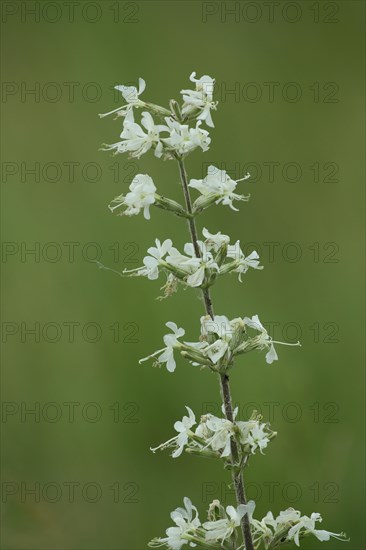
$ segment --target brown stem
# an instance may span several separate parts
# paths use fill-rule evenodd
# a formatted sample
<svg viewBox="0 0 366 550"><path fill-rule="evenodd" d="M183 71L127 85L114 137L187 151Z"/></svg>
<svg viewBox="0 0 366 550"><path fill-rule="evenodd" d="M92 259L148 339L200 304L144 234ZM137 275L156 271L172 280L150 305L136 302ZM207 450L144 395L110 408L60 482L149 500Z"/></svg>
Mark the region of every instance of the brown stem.
<svg viewBox="0 0 366 550"><path fill-rule="evenodd" d="M231 437L231 453L233 465L232 474L233 481L235 488L236 497L238 504L246 504L247 502L243 477L239 464L239 452L237 443L235 439ZM225 372L220 375L221 394L224 406L225 414L227 420L234 422L232 402L229 377ZM179 169L180 173L186 205L187 212L192 215L192 205L188 185L188 179L183 160L178 158ZM250 527L250 522L248 514L244 514L241 524L241 527L245 543L245 550L254 550ZM194 217L188 219L188 223L190 231L192 243L195 251L196 257L201 257L201 251L198 244L198 239L196 226ZM202 289L206 313L214 320L214 313L209 288Z"/></svg>

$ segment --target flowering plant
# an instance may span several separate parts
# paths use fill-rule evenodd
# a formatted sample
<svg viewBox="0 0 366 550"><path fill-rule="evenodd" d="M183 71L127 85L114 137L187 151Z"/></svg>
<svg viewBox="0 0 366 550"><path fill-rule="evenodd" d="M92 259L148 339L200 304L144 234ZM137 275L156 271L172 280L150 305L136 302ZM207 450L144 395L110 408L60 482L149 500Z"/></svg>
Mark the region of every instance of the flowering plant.
<svg viewBox="0 0 366 550"><path fill-rule="evenodd" d="M152 547L166 547L172 550L179 550L185 545L204 549L251 550L262 548L269 550L291 543L299 546L300 540L311 533L320 541L327 541L332 537L344 540L345 534L316 529L316 522L323 521L319 513L313 513L308 517L291 508L280 512L276 519L270 511L260 520L254 518L255 502L247 501L243 473L250 457L263 454L272 439L277 435L255 410L249 419L238 420L238 409L233 409L229 379L229 374L237 357L255 350L266 350L266 364L272 364L278 357L274 344L300 346L299 342L295 344L274 341L260 321L258 315L240 317L230 320L224 315L215 315L211 299L210 288L220 276L236 272L240 282L249 269L261 270L259 255L254 251L246 257L239 242L230 245L230 237L219 232L211 234L205 227L202 231L203 240L199 240L196 225L196 217L209 207L221 204L237 211L234 201L247 201L250 197L237 192L238 183L249 178L249 174L236 182L224 171L210 165L204 179L188 179L184 159L197 148L207 152L211 141L209 134L202 126L213 127L212 111L216 110L218 104L213 98L215 80L207 75L197 78L194 71L189 78L196 88L181 90L182 104L172 99L167 108L141 100L140 96L145 90L145 81L140 78L138 90L135 86L117 86L125 101L124 105L100 117L115 114L117 119L123 117L123 127L119 142L103 146L103 150L111 151L115 154L128 153L130 157L139 158L150 151L158 158L177 161L184 197L184 205L159 194L152 178L146 174L136 174L127 193L114 198L109 206L111 211L123 215L136 215L143 211L144 219L149 220L151 207L163 209L187 220L191 238L180 252L169 238L150 247L141 267L119 273L123 276L141 276L155 281L161 274L167 276L163 288L165 298L176 291L179 284L201 290L206 314L200 318L200 336L194 341L184 341L185 330L172 321L165 323L171 332L163 337L165 346L139 361L153 360L156 365L165 364L168 372L175 372L178 354L195 366L211 369L219 378L222 400L222 417L207 414L198 419L187 405L187 415L173 425L177 434L151 451L170 449L173 459L178 457L184 452L220 460L231 473L237 501L235 506L223 507L217 499L208 506L207 521L200 522L198 510L188 498L184 497L184 508L178 508L170 514L175 526L167 528L165 537L155 538L148 544ZM140 123L134 120L138 109L142 110ZM191 188L200 194L192 201Z"/></svg>

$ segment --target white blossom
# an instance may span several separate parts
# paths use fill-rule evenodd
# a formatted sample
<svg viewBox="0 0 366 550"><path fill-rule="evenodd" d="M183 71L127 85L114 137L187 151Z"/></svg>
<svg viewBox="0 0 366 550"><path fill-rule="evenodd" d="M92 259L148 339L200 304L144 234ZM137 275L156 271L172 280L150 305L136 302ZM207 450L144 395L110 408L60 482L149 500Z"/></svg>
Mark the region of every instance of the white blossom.
<svg viewBox="0 0 366 550"><path fill-rule="evenodd" d="M129 187L130 191L126 196L122 195L115 198L109 206L109 207L112 212L121 206L125 206L127 207L123 214L131 216L139 213L143 208L144 212L144 218L148 220L150 217L149 207L155 202L155 195L156 187L151 177L145 174L138 174L133 179Z"/></svg>
<svg viewBox="0 0 366 550"><path fill-rule="evenodd" d="M150 113L146 111L142 113L141 121L141 125L130 120L124 120L123 130L120 136L122 141L109 145L104 146L103 150L108 151L115 150L115 154L128 152L131 157L139 158L153 147L154 149L154 155L157 157L161 157L163 153L163 145L160 139L160 132L166 127L161 125L155 125L154 121ZM146 132L142 129L145 128Z"/></svg>
<svg viewBox="0 0 366 550"><path fill-rule="evenodd" d="M196 179L190 179L189 187L196 189L204 196L211 195L217 195L216 204L222 203L223 205L227 205L233 210L238 211L238 209L233 206L233 200L248 200L249 196L240 195L234 192L239 181L248 179L251 176L248 174L243 178L239 180L232 180L225 170L220 170L211 164L208 168L208 172L206 177L200 180Z"/></svg>
<svg viewBox="0 0 366 550"><path fill-rule="evenodd" d="M164 256L169 253L172 247L172 241L169 239L167 239L161 244L159 239L155 239L156 247L149 247L147 251L149 255L144 257L143 261L144 267L131 270L125 270L124 273L131 273L135 272L136 275L147 276L149 280L154 280L158 278L159 272L159 267L165 264L164 260Z"/></svg>
<svg viewBox="0 0 366 550"><path fill-rule="evenodd" d="M197 241L201 252L201 256L196 257L196 253L192 243L186 243L184 247L184 251L186 255L181 254L174 246L170 251L169 256L167 256L167 263L180 269L187 272L186 285L193 287L198 287L202 285L205 277L205 270L210 269L219 270L218 266L215 262L211 253L206 250L202 241Z"/></svg>
<svg viewBox="0 0 366 550"><path fill-rule="evenodd" d="M196 80L196 74L194 71L190 76L190 80L196 83L196 90L192 90L186 89L181 91L183 99L182 114L185 116L189 116L198 110L199 112L197 119L205 121L208 126L214 127L211 115L211 110L216 110L217 105L217 101L213 101L213 93L215 80L208 75L204 75L200 78Z"/></svg>
<svg viewBox="0 0 366 550"><path fill-rule="evenodd" d="M166 544L172 550L180 550L184 544L188 544L187 540L184 536L193 532L194 533L201 524L198 515L197 507L193 506L191 501L188 497L184 497L184 504L185 508L178 508L171 513L171 519L176 525L176 527L171 527L166 530L167 537L156 540L159 543ZM194 512L196 516L192 516Z"/></svg>
<svg viewBox="0 0 366 550"><path fill-rule="evenodd" d="M123 97L127 103L127 104L111 111L107 113L98 115L102 118L111 114L115 113L120 116L124 116L126 121L134 122L133 109L135 107L144 107L145 103L138 99L141 94L142 94L145 89L146 85L145 81L141 78L139 78L139 89L133 86L129 86L119 85L114 88L121 92Z"/></svg>
<svg viewBox="0 0 366 550"><path fill-rule="evenodd" d="M249 501L246 505L240 504L236 509L232 506L227 506L226 509L227 518L220 519L216 521L204 522L203 527L207 530L206 537L206 541L220 541L222 543L232 535L236 528L240 526L241 521L245 514L252 515L256 504L252 501Z"/></svg>
<svg viewBox="0 0 366 550"><path fill-rule="evenodd" d="M268 351L266 355L266 362L269 364L278 359L274 344L278 344L290 346L301 346L300 342L295 343L293 344L282 342L272 340L267 331L263 326L259 320L258 315L255 315L251 318L245 316L244 321L245 325L252 328L260 333L257 343L259 349L267 349Z"/></svg>
<svg viewBox="0 0 366 550"><path fill-rule="evenodd" d="M300 511L294 510L293 508L289 508L284 511L281 511L277 517L276 517L274 526L275 528L280 525L281 526L285 525L284 524L297 522L300 518L301 514ZM267 518L267 522L269 523L268 520Z"/></svg>
<svg viewBox="0 0 366 550"><path fill-rule="evenodd" d="M182 328L180 328L173 322L167 322L166 325L173 332L162 337L166 347L159 350L148 356L144 358L140 359L139 364L140 363L158 355L157 361L160 363L166 363L166 367L169 372L174 372L176 365L174 354L174 349L181 347L181 343L177 340L184 335L186 331Z"/></svg>
<svg viewBox="0 0 366 550"><path fill-rule="evenodd" d="M220 451L220 457L228 457L231 453L231 438L234 434L234 423L224 418L219 418L208 413L201 421L195 432L199 437L203 437L206 441L206 447L210 447L214 451ZM238 413L235 409L234 416Z"/></svg>
<svg viewBox="0 0 366 550"><path fill-rule="evenodd" d="M225 315L215 315L213 320L210 316L201 316L201 335L204 337L210 334L215 334L218 338L217 340L206 347L203 351L206 354L215 362L222 358L230 348L230 343L238 323L243 324L242 319L236 318L230 321ZM215 357L211 358L212 350L215 352Z"/></svg>
<svg viewBox="0 0 366 550"><path fill-rule="evenodd" d="M258 253L254 250L246 257L240 247L240 241L238 241L233 245L229 245L227 252L227 257L236 260L236 266L232 271L239 273L239 281L242 282L241 276L247 272L251 268L259 270L263 270L263 266L259 265L259 261L260 262Z"/></svg>
<svg viewBox="0 0 366 550"><path fill-rule="evenodd" d="M321 522L323 517L318 513L312 513L310 518L307 516L302 516L298 521L298 523L291 527L288 533L288 539L291 540L293 539L296 545L300 547L299 539L300 535L312 534L320 541L329 541L331 536L340 540L342 540L345 536L341 533L335 533L325 530L321 530L315 529L316 522Z"/></svg>
<svg viewBox="0 0 366 550"><path fill-rule="evenodd" d="M202 335L215 334L221 339L228 341L230 341L232 336L236 320L236 318L233 323L224 315L215 315L213 319L209 316L201 316L201 331Z"/></svg>
<svg viewBox="0 0 366 550"><path fill-rule="evenodd" d="M263 455L263 449L266 448L270 440L265 430L266 425L262 424L256 423L254 427L251 429L246 441L251 447L251 452L254 454L257 448L258 448Z"/></svg>
<svg viewBox="0 0 366 550"><path fill-rule="evenodd" d="M221 339L217 339L216 341L211 344L207 345L203 349L203 353L208 357L209 357L213 364L218 363L225 355L228 349L228 344Z"/></svg>
<svg viewBox="0 0 366 550"><path fill-rule="evenodd" d="M207 131L200 128L201 121L197 121L195 128L191 128L187 125L181 124L170 117L166 117L165 119L167 126L162 127L165 131L169 132L170 136L162 139L163 143L171 150L181 156L184 156L191 152L199 146L204 151L208 150L211 140Z"/></svg>
<svg viewBox="0 0 366 550"><path fill-rule="evenodd" d="M215 234L211 234L206 228L203 228L202 233L206 239L204 243L208 251L209 250L213 249L215 253L216 252L224 245L228 245L230 240L229 236L222 234L219 230L219 232Z"/></svg>
<svg viewBox="0 0 366 550"><path fill-rule="evenodd" d="M178 432L178 435L170 439L166 442L151 450L155 452L160 449L163 449L170 446L176 446L176 448L172 455L173 458L179 457L182 453L189 440L189 435L192 434L191 429L196 423L195 415L191 409L187 405L186 407L189 416L184 416L181 421L177 421L174 425L174 429Z"/></svg>

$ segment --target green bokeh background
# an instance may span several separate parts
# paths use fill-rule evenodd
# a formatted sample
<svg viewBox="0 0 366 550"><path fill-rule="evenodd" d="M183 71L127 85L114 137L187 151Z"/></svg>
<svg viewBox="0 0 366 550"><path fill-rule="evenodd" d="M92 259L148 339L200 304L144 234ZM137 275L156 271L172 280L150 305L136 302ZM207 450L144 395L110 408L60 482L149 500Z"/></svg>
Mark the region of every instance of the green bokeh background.
<svg viewBox="0 0 366 550"><path fill-rule="evenodd" d="M304 541L303 548L365 548L363 529L363 291L362 278L364 126L363 1L318 2L320 22L314 22L314 2L299 1L302 16L295 24L284 20L281 3L271 24L263 2L254 3L263 11L257 22L250 24L242 14L238 21L224 13L233 3L210 3L217 12L202 22L202 2L120 2L120 21L113 22L112 1L98 3L103 15L94 24L81 18L82 1L70 23L64 6L60 20L50 24L53 8L37 23L29 15L23 23L19 11L3 22L3 82L15 84L13 95L3 95L3 164L5 172L15 166L16 175L3 175L3 240L21 247L57 243L63 252L58 261L50 262L51 247L39 259L18 253L3 257L3 322L20 329L3 344L2 400L30 407L38 402L44 413L36 423L33 416L3 415L2 478L19 486L17 494L2 497L2 548L9 550L139 550L169 526L169 514L188 494L203 513L212 497L231 503L233 495L224 493L228 475L219 464L189 456L174 460L166 454L150 454L149 447L173 436L172 423L182 417L186 403L198 414L219 401L218 382L211 373L201 372L179 360L175 375L137 363L139 358L160 347L166 321L173 320L186 329L188 339L196 339L203 307L195 291L181 291L168 300L156 302L160 284L142 280L125 280L107 271L100 271L80 253L93 255L92 242L101 247L103 263L113 268L136 267L154 238L171 237L180 247L188 237L185 222L153 208L150 223L141 216L129 219L112 216L106 206L113 196L125 191L135 171L151 174L161 193L181 200L177 168L173 162L161 162L149 154L134 162L98 151L101 143L117 141L121 124L111 118L100 120L96 114L119 106L112 86L136 82L140 75L147 81L146 99L163 105L188 86L191 71L217 78L219 104L209 153L195 152L187 161L189 176L199 178L208 162L244 171L246 163L255 163L263 171L257 182L241 184L252 193L250 202L241 204L238 214L222 206L204 213L197 224L261 246L263 272L250 272L241 286L234 276L221 279L213 291L215 310L230 317L259 314L262 320L278 322L275 337L282 340L288 321L301 328L302 349L278 348L280 359L276 365L266 366L263 355L253 354L238 361L232 376L233 397L243 412L255 401L268 414L266 403L277 403L272 423L279 434L264 456L254 457L246 474L249 496L257 499L257 516L293 505L307 514L318 510L324 517L324 529L350 534L351 543ZM52 482L64 489L58 502L51 503L52 489L37 502L31 495L21 498L20 487ZM60 340L51 344L52 330L38 342L20 330L22 321L28 327L52 322L63 328ZM263 93L258 102L223 94L224 87L244 89L247 82L257 83ZM58 181L52 168L37 182L32 175L21 175L23 163L29 167L55 162L63 171ZM93 504L82 497L81 488L92 481L102 488L102 498ZM97 322L103 334L97 343L84 341L80 327ZM298 102L284 101L281 91L287 82L296 82L303 95ZM94 424L82 417L81 410L88 403L97 403L103 416ZM282 167L291 161L301 165L301 179L295 183L282 175ZM43 97L21 96L21 84L30 88L39 83ZM93 183L93 168L84 177L81 170L88 163L98 163L102 176ZM322 88L330 81L338 85L337 102L327 102L329 89ZM52 401L62 408L61 419L51 422L55 409L43 407ZM70 423L65 402L77 402L75 421ZM65 322L78 322L74 341L70 343ZM273 101L269 101L265 82L278 82ZM63 91L57 102L46 99L52 95L51 81ZM73 503L68 497L66 482L78 482ZM281 163L271 182L265 162ZM302 254L298 261L286 260L285 250L293 257L293 241ZM77 242L74 262L68 256L65 242ZM75 162L75 179L70 181L65 163ZM74 99L68 95L66 82L76 82ZM320 84L320 101L314 101L313 83ZM114 422L112 407L120 406L120 422ZM309 166L320 163L319 182ZM271 259L267 242L279 242ZM118 343L109 326L120 326ZM337 7L336 22L324 22ZM339 167L331 182L327 178L334 165ZM121 486L118 501L110 485ZM320 327L318 342L314 335L314 322ZM274 496L269 495L269 483L275 484ZM288 327L288 337L294 338L294 327ZM102 90L94 101L94 89ZM96 412L92 405L84 414Z"/></svg>

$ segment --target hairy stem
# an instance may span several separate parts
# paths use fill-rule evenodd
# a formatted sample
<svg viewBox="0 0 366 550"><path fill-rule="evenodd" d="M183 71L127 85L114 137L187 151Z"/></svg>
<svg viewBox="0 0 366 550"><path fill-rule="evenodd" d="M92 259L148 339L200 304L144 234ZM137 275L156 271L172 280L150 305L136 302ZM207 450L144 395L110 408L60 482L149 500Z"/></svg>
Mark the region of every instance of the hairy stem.
<svg viewBox="0 0 366 550"><path fill-rule="evenodd" d="M239 452L237 444L234 438L231 438L231 453L233 465L232 474L233 481L235 488L237 504L246 504L247 501L242 473L238 465L239 461ZM220 375L220 383L222 400L224 405L225 415L230 422L234 421L229 377L225 372ZM182 184L186 205L187 212L192 215L192 205L188 185L188 179L184 163L182 159L178 159L180 176ZM254 550L250 527L250 522L248 514L244 514L241 524L241 527L245 543L245 550ZM194 217L188 219L188 223L191 236L192 243L197 257L201 257L201 252L198 243L197 231ZM214 319L214 313L209 288L202 289L202 291L207 315Z"/></svg>

